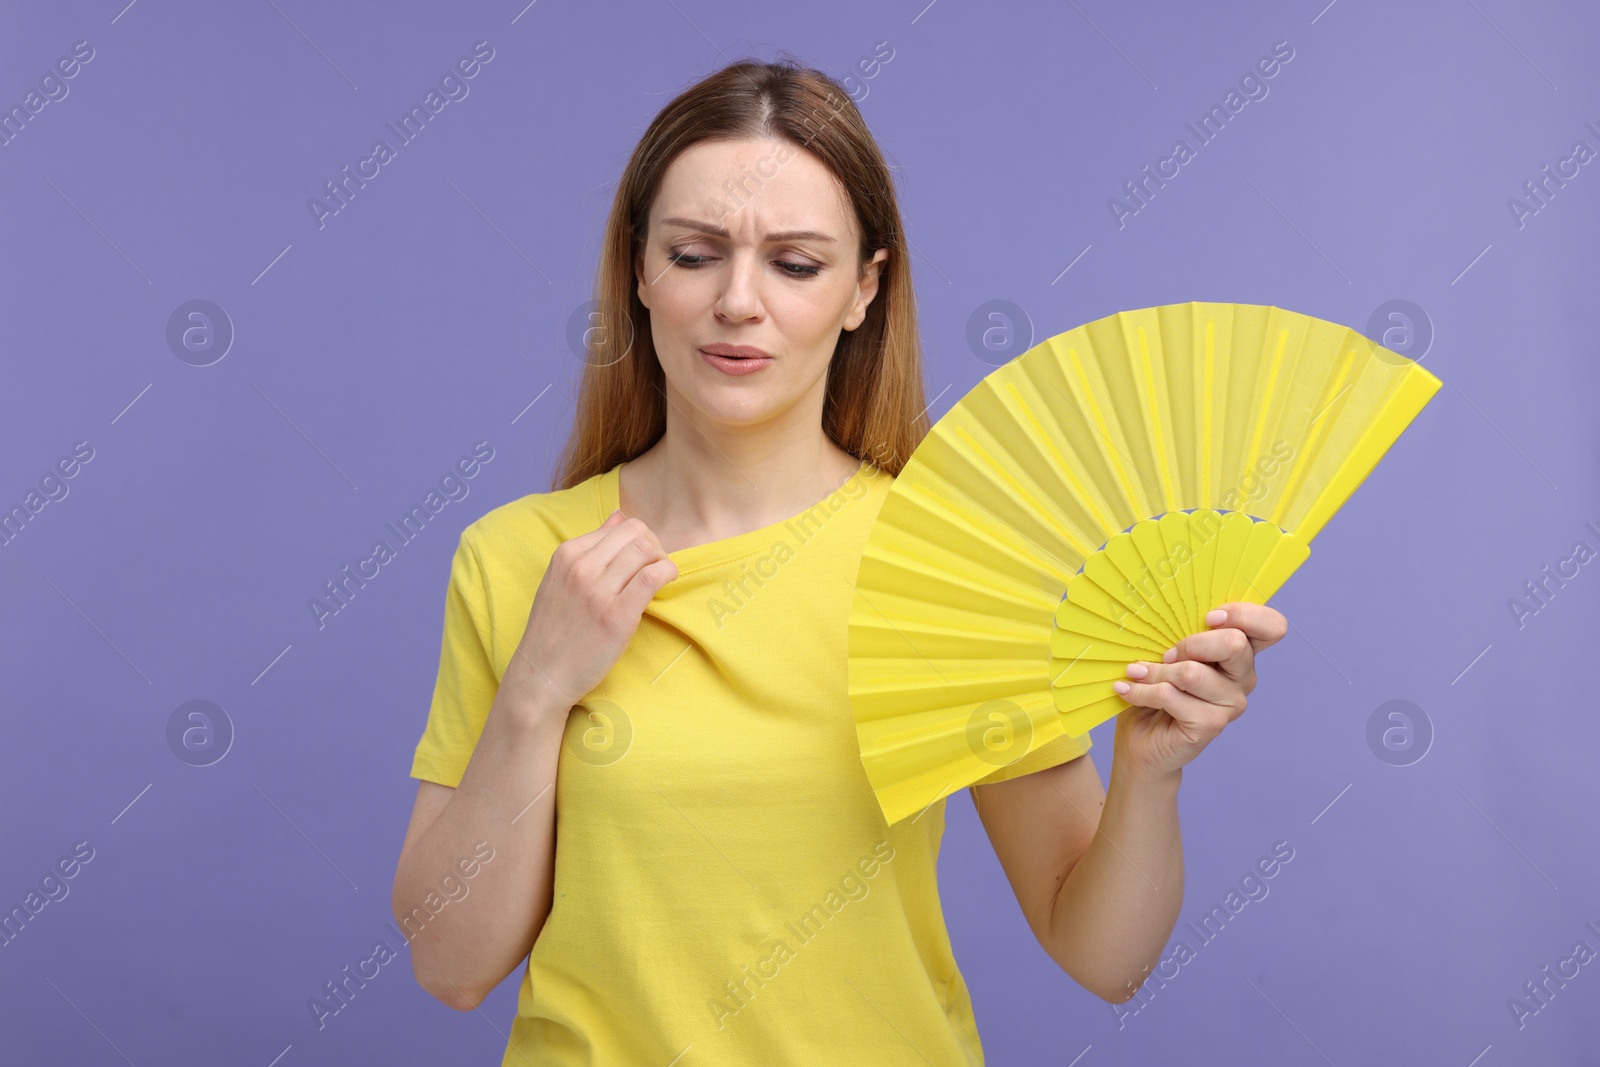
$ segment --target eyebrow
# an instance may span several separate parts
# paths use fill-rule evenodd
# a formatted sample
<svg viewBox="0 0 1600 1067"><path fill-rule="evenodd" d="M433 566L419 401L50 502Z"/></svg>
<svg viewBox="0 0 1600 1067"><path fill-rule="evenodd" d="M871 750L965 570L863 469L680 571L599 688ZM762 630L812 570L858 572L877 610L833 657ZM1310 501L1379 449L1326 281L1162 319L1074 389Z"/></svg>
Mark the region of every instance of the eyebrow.
<svg viewBox="0 0 1600 1067"><path fill-rule="evenodd" d="M766 234L765 241L769 243L797 240L819 240L837 243L835 238L827 234L811 230L789 230ZM702 221L680 217L671 217L660 220L662 225L679 225L724 238L731 236L727 230Z"/></svg>

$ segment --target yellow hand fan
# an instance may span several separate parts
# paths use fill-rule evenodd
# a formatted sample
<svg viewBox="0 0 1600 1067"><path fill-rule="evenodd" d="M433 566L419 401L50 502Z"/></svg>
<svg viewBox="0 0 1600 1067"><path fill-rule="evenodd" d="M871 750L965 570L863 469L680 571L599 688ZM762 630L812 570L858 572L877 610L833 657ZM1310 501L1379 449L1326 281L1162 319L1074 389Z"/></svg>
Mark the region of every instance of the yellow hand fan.
<svg viewBox="0 0 1600 1067"><path fill-rule="evenodd" d="M849 689L863 764L890 825L1064 735L1079 736L1130 706L1111 689L1133 659L1157 660L1183 637L1206 630L1204 613L1229 600L1265 603L1308 556L1310 542L1443 383L1421 366L1343 326L1272 306L1194 302L1116 313L1045 340L986 376L932 427L891 486L863 550L849 622Z"/></svg>

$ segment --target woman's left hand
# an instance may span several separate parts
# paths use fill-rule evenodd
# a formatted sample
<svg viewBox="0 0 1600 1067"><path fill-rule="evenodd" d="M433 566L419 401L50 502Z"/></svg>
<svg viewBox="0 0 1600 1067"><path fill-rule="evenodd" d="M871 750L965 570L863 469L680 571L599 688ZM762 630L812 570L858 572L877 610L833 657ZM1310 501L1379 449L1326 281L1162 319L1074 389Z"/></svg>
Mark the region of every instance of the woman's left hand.
<svg viewBox="0 0 1600 1067"><path fill-rule="evenodd" d="M1212 629L1182 639L1159 663L1137 661L1128 667L1129 681L1113 685L1132 706L1119 715L1116 745L1135 770L1161 776L1175 774L1246 710L1246 696L1256 687L1255 653L1280 641L1289 629L1286 618L1273 608L1249 602L1231 602L1209 612L1205 619Z"/></svg>

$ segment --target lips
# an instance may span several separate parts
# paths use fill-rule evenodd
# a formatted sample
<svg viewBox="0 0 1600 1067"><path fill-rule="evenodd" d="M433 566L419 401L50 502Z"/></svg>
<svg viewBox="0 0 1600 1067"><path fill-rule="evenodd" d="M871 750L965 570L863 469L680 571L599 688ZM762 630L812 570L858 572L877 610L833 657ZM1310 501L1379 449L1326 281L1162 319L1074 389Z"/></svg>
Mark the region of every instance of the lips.
<svg viewBox="0 0 1600 1067"><path fill-rule="evenodd" d="M701 347L700 351L708 355L718 356L733 359L771 359L770 353L753 346L718 343Z"/></svg>
<svg viewBox="0 0 1600 1067"><path fill-rule="evenodd" d="M735 346L718 344L699 348L699 353L705 362L726 374L737 376L752 374L772 364L774 359L760 350L749 346Z"/></svg>

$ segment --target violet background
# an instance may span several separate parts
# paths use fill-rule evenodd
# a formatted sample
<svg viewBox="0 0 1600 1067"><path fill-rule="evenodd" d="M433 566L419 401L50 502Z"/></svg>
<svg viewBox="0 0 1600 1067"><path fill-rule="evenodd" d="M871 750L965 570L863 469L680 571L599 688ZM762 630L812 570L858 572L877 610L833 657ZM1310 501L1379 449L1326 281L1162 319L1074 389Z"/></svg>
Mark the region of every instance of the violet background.
<svg viewBox="0 0 1600 1067"><path fill-rule="evenodd" d="M497 504L547 488L580 367L562 343L569 317L586 299L611 188L639 133L669 96L730 59L785 50L849 82L896 171L915 260L932 413L942 414L991 368L965 342L974 309L1000 298L1025 308L1037 340L1119 310L1197 299L1273 304L1362 328L1391 299L1419 305L1434 336L1423 363L1446 384L1315 542L1311 559L1273 601L1295 628L1266 654L1249 712L1188 769L1181 797L1188 879L1178 937L1281 840L1295 858L1149 1002L1112 1009L1058 971L1033 940L964 793L951 799L941 870L945 912L991 1064L1567 1064L1600 1043L1600 965L1586 966L1520 1029L1506 1003L1581 940L1600 950L1600 861L1595 832L1597 565L1589 563L1520 629L1506 603L1583 541L1599 550L1594 305L1600 163L1589 163L1520 228L1506 202L1581 140L1600 150L1595 9L1570 2L1112 4L722 3L204 3L14 3L0 17L0 105L10 109L80 39L96 55L1 153L0 503L9 509L80 439L96 454L0 556L5 742L0 748L0 909L10 910L77 841L96 855L0 955L0 1064L501 1062L520 969L474 1014L453 1013L418 988L402 955L319 1031L306 1001L390 931L389 886L416 783L406 775L433 684L449 559L460 529ZM481 39L496 50L469 89L320 230L305 203ZM497 457L320 632L305 603L484 438ZM1121 229L1106 202L1169 146L1280 40L1295 57ZM220 704L237 731L226 759L199 769L176 759L165 734L172 711L193 698ZM237 332L226 358L203 368L178 360L164 337L173 309L198 297L222 306ZM1389 700L1414 702L1435 736L1421 761L1393 767L1368 747L1368 719ZM855 67L881 41L894 55L868 79ZM1100 773L1110 769L1110 723L1094 731Z"/></svg>

